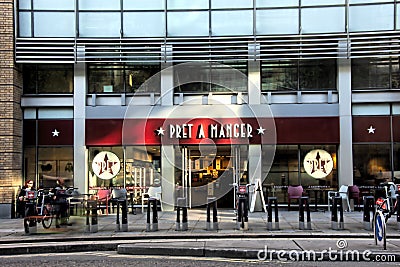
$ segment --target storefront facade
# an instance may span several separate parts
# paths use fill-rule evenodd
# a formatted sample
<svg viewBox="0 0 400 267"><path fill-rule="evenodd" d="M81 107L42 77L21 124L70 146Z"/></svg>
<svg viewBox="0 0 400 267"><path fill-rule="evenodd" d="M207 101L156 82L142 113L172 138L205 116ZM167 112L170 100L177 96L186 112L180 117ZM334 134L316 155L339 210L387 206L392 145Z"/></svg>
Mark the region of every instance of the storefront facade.
<svg viewBox="0 0 400 267"><path fill-rule="evenodd" d="M139 191L158 179L162 180L165 210L172 209L177 186L207 189L219 177L228 177L224 187L236 181L254 182L258 178L267 186L275 187L280 203L287 202L283 189L289 185L317 186L335 188L343 184L364 186L375 185L385 178L396 179L399 169L400 116L397 45L395 41L398 25L395 16L398 7L396 1L347 1L335 0L322 3L318 1L195 1L159 0L141 4L136 1L101 1L102 5L89 1L32 1L15 1L15 60L20 70L17 74L22 84L21 108L23 113L22 124L21 174L12 179L22 182L33 177L38 186L50 187L56 177L63 177L67 183L85 193L105 187L128 187ZM92 170L93 158L102 151L113 152L121 160L121 171L110 180L99 179ZM328 153L333 164L326 176L316 178L308 173L304 162L308 153L318 149ZM219 189L222 200L229 189ZM204 203L193 196L192 205ZM52 23L62 17L65 24ZM377 18L365 22L365 16ZM248 18L244 20L231 20L236 17ZM11 191L18 190L15 183Z"/></svg>

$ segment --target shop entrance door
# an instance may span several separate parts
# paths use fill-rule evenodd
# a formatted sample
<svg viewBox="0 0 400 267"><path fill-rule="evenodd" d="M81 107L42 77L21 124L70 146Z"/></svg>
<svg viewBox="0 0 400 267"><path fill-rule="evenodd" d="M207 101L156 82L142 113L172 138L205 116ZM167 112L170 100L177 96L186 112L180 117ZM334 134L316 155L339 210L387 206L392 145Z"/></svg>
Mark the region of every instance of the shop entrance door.
<svg viewBox="0 0 400 267"><path fill-rule="evenodd" d="M181 155L182 167L181 180L179 182L182 186L182 191L180 195L186 198L188 207L200 206L207 203L207 197L213 197L217 198L219 207L232 208L235 204L235 193L232 186L233 183L247 183L247 145L226 146L200 145L202 146L191 146L181 147Z"/></svg>

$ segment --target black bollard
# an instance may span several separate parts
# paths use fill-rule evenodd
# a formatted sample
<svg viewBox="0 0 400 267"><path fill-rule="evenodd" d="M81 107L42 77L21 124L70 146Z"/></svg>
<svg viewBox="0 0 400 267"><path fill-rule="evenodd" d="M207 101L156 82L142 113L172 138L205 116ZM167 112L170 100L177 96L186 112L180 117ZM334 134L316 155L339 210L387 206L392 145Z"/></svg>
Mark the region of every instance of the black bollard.
<svg viewBox="0 0 400 267"><path fill-rule="evenodd" d="M147 217L146 230L147 232L154 231L158 231L158 218L157 203L157 199L155 198L150 198L148 199L147 210ZM152 217L151 215L152 212ZM152 222L151 220L152 218Z"/></svg>
<svg viewBox="0 0 400 267"><path fill-rule="evenodd" d="M299 229L302 230L311 230L311 220L309 204L309 197L305 196L299 199ZM305 225L304 218L305 220L304 212L306 211L307 213L307 225Z"/></svg>
<svg viewBox="0 0 400 267"><path fill-rule="evenodd" d="M98 232L98 209L97 200L93 201L92 200L91 210L92 214L91 223L90 233L91 232L93 233Z"/></svg>
<svg viewBox="0 0 400 267"><path fill-rule="evenodd" d="M89 232L93 233L98 232L98 228L97 207L97 200L86 200L86 219L85 232Z"/></svg>
<svg viewBox="0 0 400 267"><path fill-rule="evenodd" d="M275 218L275 230L279 230L279 221L278 206L277 197L268 197L267 220L267 229L269 230L273 230L272 223L272 206L274 206Z"/></svg>
<svg viewBox="0 0 400 267"><path fill-rule="evenodd" d="M396 212L397 214L397 220L398 230L400 230L400 195L397 195L396 199L397 207L396 206L397 212Z"/></svg>
<svg viewBox="0 0 400 267"><path fill-rule="evenodd" d="M206 229L207 231L214 230L218 230L218 220L217 209L217 205L216 198L214 197L210 198L207 198L207 214L206 225ZM213 223L211 226L211 205L213 209Z"/></svg>
<svg viewBox="0 0 400 267"><path fill-rule="evenodd" d="M332 207L331 212L332 210L331 221L331 226L333 230L340 230L344 229L343 207L342 201L342 197L340 196L335 196L333 199ZM340 217L340 218L337 217L341 216Z"/></svg>
<svg viewBox="0 0 400 267"><path fill-rule="evenodd" d="M363 219L364 229L367 230L372 230L372 223L371 219L373 218L374 210L375 210L374 203L374 197L372 196L364 196L363 199Z"/></svg>
<svg viewBox="0 0 400 267"><path fill-rule="evenodd" d="M184 231L188 230L188 216L186 204L186 198L178 198L177 201L177 210L176 227L176 231ZM181 221L180 215L180 211L182 211L182 219ZM182 220L182 224L181 222Z"/></svg>

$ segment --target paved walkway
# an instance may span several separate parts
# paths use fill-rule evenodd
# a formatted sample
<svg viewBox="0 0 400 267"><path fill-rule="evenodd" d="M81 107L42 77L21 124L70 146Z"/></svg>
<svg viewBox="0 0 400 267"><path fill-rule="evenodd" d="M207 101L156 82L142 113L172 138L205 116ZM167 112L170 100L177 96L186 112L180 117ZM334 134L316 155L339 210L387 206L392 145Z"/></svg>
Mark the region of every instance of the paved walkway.
<svg viewBox="0 0 400 267"><path fill-rule="evenodd" d="M396 218L390 218L387 227L387 250L383 250L382 246L375 245L372 231L368 231L364 229L362 212L345 212L344 217L344 230L331 230L331 214L327 212L311 212L312 230L299 230L299 215L298 211L279 210L279 230L267 230L267 214L263 212L249 213L249 230L245 231L236 229L236 223L234 214L232 210L218 210L219 226L219 231L206 231L206 213L205 209L191 209L188 214L188 231L175 231L176 212L159 212L159 230L155 232L146 232L146 214L128 215L128 232L116 231L116 214L98 216L98 232L94 233L85 232L85 217L71 216L72 226L57 228L44 229L40 224L37 228L37 233L28 235L23 232L23 219L0 219L0 254L9 254L95 250L116 250L120 253L137 254L217 256L243 258L278 258L284 250L289 258L291 251L295 257L301 257L305 253L317 253L321 258L329 260L329 252L338 257L342 253L352 252L356 251L361 258L362 253L371 253L370 257L380 255L393 256L395 260L400 261L400 236L397 224Z"/></svg>

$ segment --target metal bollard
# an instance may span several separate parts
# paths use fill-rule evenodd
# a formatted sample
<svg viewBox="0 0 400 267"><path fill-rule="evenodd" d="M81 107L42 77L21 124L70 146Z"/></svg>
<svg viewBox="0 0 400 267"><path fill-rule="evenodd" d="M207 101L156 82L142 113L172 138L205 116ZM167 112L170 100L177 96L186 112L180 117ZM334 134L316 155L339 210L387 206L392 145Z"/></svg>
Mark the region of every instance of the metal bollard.
<svg viewBox="0 0 400 267"><path fill-rule="evenodd" d="M344 228L343 208L342 198L341 196L337 196L333 198L332 210L331 221L331 225L333 230L343 230ZM338 213L339 211L339 215ZM339 222L338 220L339 218Z"/></svg>
<svg viewBox="0 0 400 267"><path fill-rule="evenodd" d="M218 230L218 220L217 209L217 205L216 198L214 197L210 198L207 198L207 214L206 225L206 229L207 231L214 230ZM213 209L213 223L211 226L211 205Z"/></svg>
<svg viewBox="0 0 400 267"><path fill-rule="evenodd" d="M188 216L186 204L186 198L178 198L177 201L177 210L176 227L176 231L187 231L188 229ZM182 209L182 221L181 223L180 212Z"/></svg>
<svg viewBox="0 0 400 267"><path fill-rule="evenodd" d="M157 199L155 198L150 198L148 199L147 210L147 217L146 230L147 232L154 231L158 231L158 218L157 203ZM151 212L153 216L152 217L152 223L151 220Z"/></svg>
<svg viewBox="0 0 400 267"><path fill-rule="evenodd" d="M267 219L267 229L269 230L273 230L272 223L272 205L274 205L275 221L275 230L279 230L279 223L278 206L277 197L268 197L268 205L267 214L268 212Z"/></svg>
<svg viewBox="0 0 400 267"><path fill-rule="evenodd" d="M128 231L127 212L127 201L125 200L117 200L117 205L116 224L116 231L121 231L126 232ZM120 207L121 209L121 214L122 226L120 226L120 221L119 217Z"/></svg>
<svg viewBox="0 0 400 267"><path fill-rule="evenodd" d="M372 230L372 220L375 209L374 204L374 197L372 196L364 196L363 199L363 221L364 229L367 230Z"/></svg>
<svg viewBox="0 0 400 267"><path fill-rule="evenodd" d="M98 213L97 205L97 201L95 200L87 200L86 209L86 225L85 232L89 232L93 233L98 232L98 222L97 211ZM90 219L91 216L91 221Z"/></svg>
<svg viewBox="0 0 400 267"><path fill-rule="evenodd" d="M397 220L398 230L400 230L400 195L397 195L396 202L397 200Z"/></svg>
<svg viewBox="0 0 400 267"><path fill-rule="evenodd" d="M309 197L305 196L306 197L301 197L299 200L299 229L302 230L311 230L311 220L309 204ZM304 216L305 218L304 213L306 209L307 215L307 223L305 227Z"/></svg>
<svg viewBox="0 0 400 267"><path fill-rule="evenodd" d="M247 198L238 198L238 202L237 219L237 229L240 230L248 230L248 202ZM243 212L242 210L243 208ZM243 217L242 215L243 213Z"/></svg>

